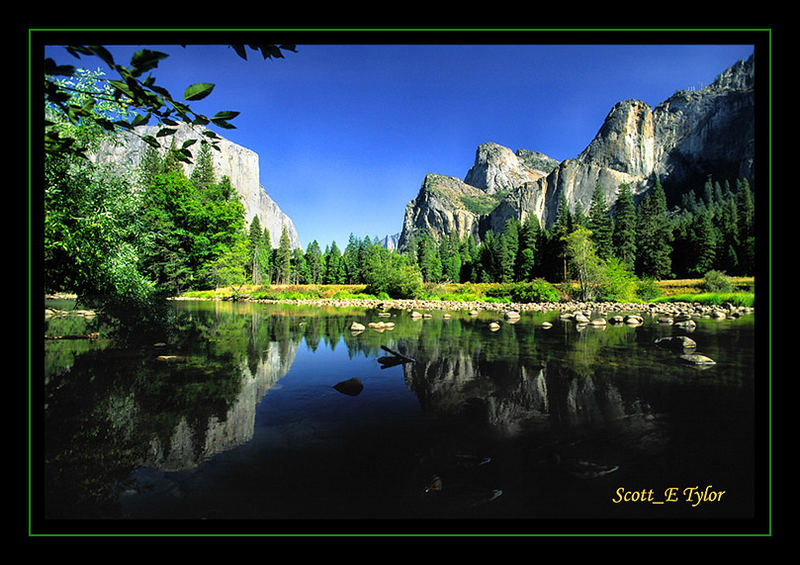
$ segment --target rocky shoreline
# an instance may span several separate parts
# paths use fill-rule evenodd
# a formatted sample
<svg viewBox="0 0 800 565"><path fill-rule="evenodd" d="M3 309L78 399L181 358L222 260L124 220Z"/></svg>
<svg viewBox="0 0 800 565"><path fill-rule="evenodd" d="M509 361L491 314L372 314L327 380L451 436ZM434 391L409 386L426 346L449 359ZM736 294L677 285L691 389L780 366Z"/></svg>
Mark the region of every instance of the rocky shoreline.
<svg viewBox="0 0 800 565"><path fill-rule="evenodd" d="M287 300L249 299L239 297L240 301L262 303L374 309L383 310L393 309L424 313L434 311L468 311L472 313L493 312L500 314L532 312L543 312L560 311L569 316L581 315L588 318L592 316L596 318L614 317L618 314L636 312L657 317L664 323L670 320L677 321L694 318L734 318L755 312L753 307L738 306L728 303L720 305L710 305L697 302L632 303L571 301L563 302L517 303L499 303L476 301L471 302L403 299L291 299ZM209 300L204 298L178 297L174 300Z"/></svg>

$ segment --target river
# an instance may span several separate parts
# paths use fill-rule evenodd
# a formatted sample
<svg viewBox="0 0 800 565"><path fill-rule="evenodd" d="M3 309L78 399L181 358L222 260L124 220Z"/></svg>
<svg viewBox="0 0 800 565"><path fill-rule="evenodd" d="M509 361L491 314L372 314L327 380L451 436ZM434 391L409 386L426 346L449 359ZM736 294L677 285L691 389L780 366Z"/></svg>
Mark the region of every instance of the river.
<svg viewBox="0 0 800 565"><path fill-rule="evenodd" d="M555 312L526 312L516 321L495 313L431 312L430 317L412 318L408 311L203 301L175 302L168 331L150 340L45 340L43 480L42 501L45 524L82 519L108 521L123 529L151 522L214 525L238 519L264 525L267 531L304 531L325 522L325 531L349 531L352 519L366 530L439 531L438 524L451 524L443 531L557 531L588 519L595 531L651 523L655 529L688 521L697 529L721 519L728 524L747 523L762 510L764 379L757 350L754 313L734 319L698 318L692 332L645 316L642 325L581 326ZM714 364L699 367L685 362L677 350L656 345L657 338L687 334ZM369 327L370 322L391 322L390 329ZM350 330L354 321L367 327L362 331Z"/></svg>

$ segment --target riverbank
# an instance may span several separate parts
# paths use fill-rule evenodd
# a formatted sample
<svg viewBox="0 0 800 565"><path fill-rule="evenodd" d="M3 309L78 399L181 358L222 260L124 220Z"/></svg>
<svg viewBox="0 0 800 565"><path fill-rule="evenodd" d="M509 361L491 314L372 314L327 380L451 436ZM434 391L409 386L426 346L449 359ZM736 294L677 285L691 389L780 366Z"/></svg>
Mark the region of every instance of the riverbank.
<svg viewBox="0 0 800 565"><path fill-rule="evenodd" d="M579 313L587 317L591 316L599 318L612 317L618 314L635 312L663 318L665 323L670 319L679 320L687 317L710 318L734 318L754 312L754 307L739 305L732 302L725 302L718 304L687 301L646 302L638 303L565 301L524 303L504 302L427 300L409 299L343 298L293 299L251 299L241 296L236 300L259 303L319 306L343 308L359 308L383 310L391 309L416 312L423 316L434 311L466 311L476 314L483 312L495 313L513 317L514 313L559 311L565 314L572 315ZM230 297L205 298L184 296L173 300L226 300Z"/></svg>

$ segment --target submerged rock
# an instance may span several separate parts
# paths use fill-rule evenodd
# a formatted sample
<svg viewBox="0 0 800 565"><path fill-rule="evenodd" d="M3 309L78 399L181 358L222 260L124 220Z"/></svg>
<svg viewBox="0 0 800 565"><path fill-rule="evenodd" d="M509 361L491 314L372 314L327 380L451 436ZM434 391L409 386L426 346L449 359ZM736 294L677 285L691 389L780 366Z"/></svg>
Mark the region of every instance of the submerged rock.
<svg viewBox="0 0 800 565"><path fill-rule="evenodd" d="M696 346L696 342L687 336L671 336L667 337L657 338L654 343L662 347L677 349L694 349Z"/></svg>
<svg viewBox="0 0 800 565"><path fill-rule="evenodd" d="M566 461L562 465L567 473L576 478L581 479L593 479L605 476L611 474L619 469L619 465L615 465L601 464L585 460Z"/></svg>
<svg viewBox="0 0 800 565"><path fill-rule="evenodd" d="M685 362L697 366L709 366L717 364L713 359L701 354L694 353L692 354L685 354L680 356L680 359Z"/></svg>
<svg viewBox="0 0 800 565"><path fill-rule="evenodd" d="M347 395L354 396L358 395L364 388L362 383L360 379L354 376L353 378L340 382L332 387L339 392Z"/></svg>

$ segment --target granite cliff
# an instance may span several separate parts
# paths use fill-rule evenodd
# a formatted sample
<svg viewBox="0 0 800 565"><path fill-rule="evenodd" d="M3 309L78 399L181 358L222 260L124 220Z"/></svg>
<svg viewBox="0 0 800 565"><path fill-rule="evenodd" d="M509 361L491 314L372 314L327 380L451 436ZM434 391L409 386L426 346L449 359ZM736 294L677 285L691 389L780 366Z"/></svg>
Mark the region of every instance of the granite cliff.
<svg viewBox="0 0 800 565"><path fill-rule="evenodd" d="M273 247L277 247L282 230L285 225L293 249L302 247L295 227L292 221L271 198L260 183L259 176L259 158L255 152L218 136L220 151L212 151L212 161L217 179L227 175L240 197L245 211L246 226L257 216L262 227L269 230ZM143 126L137 129L137 135L123 134L123 141L114 145L106 145L92 158L97 162L115 164L128 171L135 169L144 155L147 145L139 136L154 135L161 126ZM178 147L187 139L196 139L200 136L187 126L181 125L173 136ZM193 166L184 163L185 174L190 175Z"/></svg>
<svg viewBox="0 0 800 565"><path fill-rule="evenodd" d="M719 75L711 85L699 90L677 92L654 108L639 100L622 100L611 109L594 138L577 157L559 162L540 153L519 149L515 152L496 143L485 143L478 147L474 163L463 180L431 174L426 176L416 198L407 204L399 246L402 250L417 234L427 230L436 237L454 230L462 237L470 232L478 241L489 230L500 233L509 219L523 220L532 215L545 227L554 222L559 201L564 196L572 209L588 213L594 187L600 183L609 207L613 207L619 185L628 182L635 196L642 196L659 180L669 197L675 197L684 191L701 186L709 175L718 180L745 178L754 183L754 62L752 57L746 61L740 61Z"/></svg>

